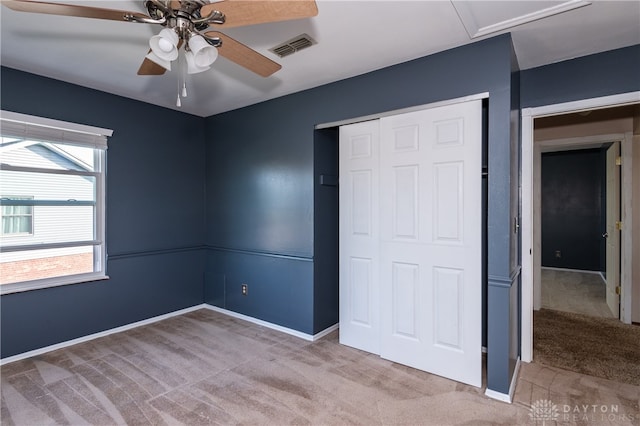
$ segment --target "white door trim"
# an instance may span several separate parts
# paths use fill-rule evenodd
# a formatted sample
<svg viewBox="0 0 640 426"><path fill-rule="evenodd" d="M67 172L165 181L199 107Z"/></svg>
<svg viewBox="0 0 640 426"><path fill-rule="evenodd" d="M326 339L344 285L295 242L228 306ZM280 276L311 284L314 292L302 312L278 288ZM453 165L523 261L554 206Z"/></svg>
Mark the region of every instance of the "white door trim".
<svg viewBox="0 0 640 426"><path fill-rule="evenodd" d="M534 131L533 124L535 118L580 111L606 108L614 106L621 106L640 102L640 91L622 94L530 108L522 108L522 163L521 167L522 181L522 222L521 226L522 236L521 242L522 256L522 268L521 343L521 360L525 362L531 362L533 354L533 311L534 291L533 280L534 262L532 254L534 241L533 234L533 195L534 145L533 141Z"/></svg>
<svg viewBox="0 0 640 426"><path fill-rule="evenodd" d="M632 272L633 266L633 246L632 241L633 237L632 232L634 226L640 226L632 223L632 206L633 202L632 195L632 188L633 184L632 171L633 167L632 160L633 154L632 150L634 145L633 140L633 132L627 132L621 142L621 156L622 160L621 181L621 220L623 224L623 228L621 234L621 260L622 264L621 273L621 288L622 292L621 303L621 319L624 323L631 324L632 320L633 280ZM637 150L639 144L635 144ZM639 277L635 277L637 283Z"/></svg>
<svg viewBox="0 0 640 426"><path fill-rule="evenodd" d="M533 250L533 276L532 280L533 290L533 310L539 310L541 307L541 286L540 275L535 272L544 269L541 264L541 216L540 212L541 202L541 154L545 152L564 151L574 149L582 149L598 147L606 143L623 141L625 138L625 133L617 133L615 134L607 134L584 137L567 138L541 141L535 144L533 150L533 177L532 181L533 187L532 201L533 219L533 234L532 238Z"/></svg>

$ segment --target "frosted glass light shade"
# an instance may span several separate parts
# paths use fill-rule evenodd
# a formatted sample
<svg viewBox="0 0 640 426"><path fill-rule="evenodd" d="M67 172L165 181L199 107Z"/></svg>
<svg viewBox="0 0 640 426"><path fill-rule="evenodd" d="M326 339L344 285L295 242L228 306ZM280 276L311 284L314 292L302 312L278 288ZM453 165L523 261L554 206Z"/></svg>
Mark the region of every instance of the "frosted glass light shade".
<svg viewBox="0 0 640 426"><path fill-rule="evenodd" d="M162 51L167 53L171 52L174 47L172 43L168 40L164 38L160 38L158 41L158 46Z"/></svg>
<svg viewBox="0 0 640 426"><path fill-rule="evenodd" d="M178 35L173 29L166 28L161 30L159 34L151 37L149 44L151 49L156 56L161 59L167 61L172 61L178 58L178 52L177 45L179 41Z"/></svg>
<svg viewBox="0 0 640 426"><path fill-rule="evenodd" d="M218 53L217 49L213 46L209 45L203 37L199 35L193 35L189 40L189 49L193 52L193 56L194 62L196 66L201 68L208 67L217 59Z"/></svg>
<svg viewBox="0 0 640 426"><path fill-rule="evenodd" d="M198 66L195 61L194 57L194 53L190 51L185 52L185 56L187 63L187 70L188 74L194 74L209 70L210 68L209 66L203 67Z"/></svg>

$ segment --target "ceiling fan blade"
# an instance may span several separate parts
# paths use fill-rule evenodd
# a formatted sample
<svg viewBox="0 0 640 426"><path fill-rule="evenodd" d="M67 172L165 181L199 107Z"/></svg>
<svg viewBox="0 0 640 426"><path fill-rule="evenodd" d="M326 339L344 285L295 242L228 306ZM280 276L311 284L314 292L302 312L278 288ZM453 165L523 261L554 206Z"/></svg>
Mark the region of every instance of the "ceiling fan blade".
<svg viewBox="0 0 640 426"><path fill-rule="evenodd" d="M2 0L1 3L5 6L15 11L47 14L56 15L81 17L122 21L126 21L124 15L130 15L149 19L147 15L137 12L99 8L86 6L63 4L42 2L27 0Z"/></svg>
<svg viewBox="0 0 640 426"><path fill-rule="evenodd" d="M267 77L281 69L281 65L264 56L252 49L232 38L222 33L214 31L211 31L204 34L208 37L219 37L223 43L218 49L220 55L238 64L263 77Z"/></svg>
<svg viewBox="0 0 640 426"><path fill-rule="evenodd" d="M206 5L201 8L201 12L202 16L206 16L215 10L219 11L225 14L226 20L224 24L221 24L221 28L229 28L256 24L289 20L305 18L316 16L318 12L317 6L315 0L227 0Z"/></svg>
<svg viewBox="0 0 640 426"><path fill-rule="evenodd" d="M140 67L137 73L139 75L162 75L166 72L165 68L145 57L145 58ZM149 53L152 52L150 48Z"/></svg>

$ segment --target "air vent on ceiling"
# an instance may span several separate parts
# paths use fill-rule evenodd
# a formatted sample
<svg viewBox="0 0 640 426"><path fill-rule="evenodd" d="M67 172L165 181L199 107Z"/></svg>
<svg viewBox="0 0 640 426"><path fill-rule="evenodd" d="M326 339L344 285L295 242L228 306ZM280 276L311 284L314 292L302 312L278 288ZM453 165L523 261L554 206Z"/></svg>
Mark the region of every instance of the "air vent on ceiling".
<svg viewBox="0 0 640 426"><path fill-rule="evenodd" d="M281 58L292 54L298 51L316 44L316 43L311 37L306 34L301 34L281 44L270 49L269 50L277 55Z"/></svg>

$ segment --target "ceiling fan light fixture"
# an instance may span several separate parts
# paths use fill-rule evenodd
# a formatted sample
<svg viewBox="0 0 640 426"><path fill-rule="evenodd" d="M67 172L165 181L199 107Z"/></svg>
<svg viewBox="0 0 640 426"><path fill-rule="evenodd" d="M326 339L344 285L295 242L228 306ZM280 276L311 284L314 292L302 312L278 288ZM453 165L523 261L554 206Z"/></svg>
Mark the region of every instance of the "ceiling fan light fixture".
<svg viewBox="0 0 640 426"><path fill-rule="evenodd" d="M202 66L197 65L195 60L194 53L190 51L186 51L185 56L187 64L187 73L190 74L194 74L206 71L210 69L210 66L200 67Z"/></svg>
<svg viewBox="0 0 640 426"><path fill-rule="evenodd" d="M164 38L160 38L158 41L158 46L162 51L167 53L171 52L174 47L170 41Z"/></svg>
<svg viewBox="0 0 640 426"><path fill-rule="evenodd" d="M166 28L161 30L159 34L151 37L149 44L154 54L159 58L165 61L172 61L178 58L178 51L177 47L179 40L179 35L172 29Z"/></svg>
<svg viewBox="0 0 640 426"><path fill-rule="evenodd" d="M193 60L195 65L200 68L207 68L218 58L218 50L207 42L201 35L192 35L188 41L189 49L193 54Z"/></svg>
<svg viewBox="0 0 640 426"><path fill-rule="evenodd" d="M166 69L167 71L171 71L171 61L165 60L159 57L152 51L146 55L146 58L159 65Z"/></svg>

